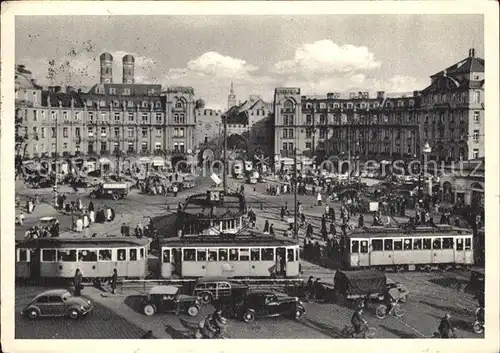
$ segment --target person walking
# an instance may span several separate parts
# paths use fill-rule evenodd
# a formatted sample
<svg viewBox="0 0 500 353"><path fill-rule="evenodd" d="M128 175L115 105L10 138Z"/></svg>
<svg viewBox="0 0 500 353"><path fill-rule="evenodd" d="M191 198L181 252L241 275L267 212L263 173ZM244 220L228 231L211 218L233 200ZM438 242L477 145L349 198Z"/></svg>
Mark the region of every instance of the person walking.
<svg viewBox="0 0 500 353"><path fill-rule="evenodd" d="M74 296L80 296L81 294L82 286L82 282L83 278L81 271L78 269L76 269L73 283L74 285Z"/></svg>
<svg viewBox="0 0 500 353"><path fill-rule="evenodd" d="M112 294L115 294L117 285L118 277L117 268L113 269L113 274L111 278L111 284Z"/></svg>

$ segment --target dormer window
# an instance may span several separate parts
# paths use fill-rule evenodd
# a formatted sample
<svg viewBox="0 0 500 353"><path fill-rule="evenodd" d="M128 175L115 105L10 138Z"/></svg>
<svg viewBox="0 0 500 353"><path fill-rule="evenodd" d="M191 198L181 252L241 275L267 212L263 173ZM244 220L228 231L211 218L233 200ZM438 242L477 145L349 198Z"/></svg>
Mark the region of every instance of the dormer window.
<svg viewBox="0 0 500 353"><path fill-rule="evenodd" d="M148 107L148 103L146 101L142 101L141 106L142 104L142 108L147 108Z"/></svg>
<svg viewBox="0 0 500 353"><path fill-rule="evenodd" d="M182 101L178 100L175 104L175 108L182 108L183 106L183 105Z"/></svg>

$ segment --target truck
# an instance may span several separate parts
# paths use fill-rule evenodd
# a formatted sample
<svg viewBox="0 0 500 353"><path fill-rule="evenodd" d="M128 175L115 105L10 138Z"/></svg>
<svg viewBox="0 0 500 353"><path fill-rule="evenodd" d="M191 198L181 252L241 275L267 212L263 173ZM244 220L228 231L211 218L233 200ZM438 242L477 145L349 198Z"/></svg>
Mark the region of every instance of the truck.
<svg viewBox="0 0 500 353"><path fill-rule="evenodd" d="M115 201L119 199L123 198L127 195L129 191L129 187L127 183L99 183L98 185L94 186L92 191L91 191L89 196L93 199L98 198L105 198L110 197Z"/></svg>

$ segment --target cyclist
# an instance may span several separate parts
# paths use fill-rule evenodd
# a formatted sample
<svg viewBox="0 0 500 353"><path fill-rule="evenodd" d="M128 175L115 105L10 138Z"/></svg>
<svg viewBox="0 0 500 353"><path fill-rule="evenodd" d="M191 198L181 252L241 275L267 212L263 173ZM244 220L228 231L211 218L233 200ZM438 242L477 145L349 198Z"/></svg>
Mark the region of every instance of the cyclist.
<svg viewBox="0 0 500 353"><path fill-rule="evenodd" d="M367 323L363 318L363 312L364 304L362 300L358 305L351 319L351 323L353 326L355 334L359 334L363 333L366 329Z"/></svg>
<svg viewBox="0 0 500 353"><path fill-rule="evenodd" d="M454 329L451 324L450 320L451 316L449 313L446 313L444 317L441 320L438 330L441 338L455 338L456 336Z"/></svg>
<svg viewBox="0 0 500 353"><path fill-rule="evenodd" d="M389 314L391 311L396 302L396 301L393 297L388 287L386 287L384 291L384 303L386 307L386 315L390 315Z"/></svg>

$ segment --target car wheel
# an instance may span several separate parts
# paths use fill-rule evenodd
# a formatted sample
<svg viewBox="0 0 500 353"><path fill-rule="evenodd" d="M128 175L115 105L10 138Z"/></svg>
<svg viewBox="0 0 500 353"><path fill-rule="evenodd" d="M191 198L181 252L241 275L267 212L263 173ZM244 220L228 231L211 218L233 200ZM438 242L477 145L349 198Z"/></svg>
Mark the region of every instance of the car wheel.
<svg viewBox="0 0 500 353"><path fill-rule="evenodd" d="M203 293L201 296L201 300L203 304L210 304L212 300L212 295L209 293Z"/></svg>
<svg viewBox="0 0 500 353"><path fill-rule="evenodd" d="M70 318L74 320L78 319L80 315L79 311L76 309L71 309L68 314L69 318Z"/></svg>
<svg viewBox="0 0 500 353"><path fill-rule="evenodd" d="M304 315L304 311L299 309L298 308L295 312L295 314L294 319L298 321L302 319Z"/></svg>
<svg viewBox="0 0 500 353"><path fill-rule="evenodd" d="M38 311L34 309L31 309L28 313L28 317L33 320L37 318L38 318L39 314L38 316Z"/></svg>
<svg viewBox="0 0 500 353"><path fill-rule="evenodd" d="M243 314L243 321L247 323L253 322L255 319L255 313L251 311L248 311Z"/></svg>
<svg viewBox="0 0 500 353"><path fill-rule="evenodd" d="M150 316L154 315L155 311L154 305L148 304L144 306L143 311L146 316Z"/></svg>
<svg viewBox="0 0 500 353"><path fill-rule="evenodd" d="M199 311L199 309L195 306L191 306L190 308L189 306L187 313L188 311L189 316L194 317L198 315Z"/></svg>

